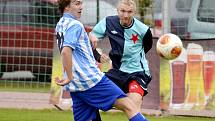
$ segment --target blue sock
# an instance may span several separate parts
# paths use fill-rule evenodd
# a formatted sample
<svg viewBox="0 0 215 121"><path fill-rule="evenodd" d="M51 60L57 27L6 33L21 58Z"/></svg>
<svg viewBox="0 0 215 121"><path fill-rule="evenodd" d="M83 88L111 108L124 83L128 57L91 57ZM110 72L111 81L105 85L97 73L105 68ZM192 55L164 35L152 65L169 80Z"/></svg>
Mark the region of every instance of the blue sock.
<svg viewBox="0 0 215 121"><path fill-rule="evenodd" d="M149 121L140 113L137 114L130 119L128 120L131 121Z"/></svg>

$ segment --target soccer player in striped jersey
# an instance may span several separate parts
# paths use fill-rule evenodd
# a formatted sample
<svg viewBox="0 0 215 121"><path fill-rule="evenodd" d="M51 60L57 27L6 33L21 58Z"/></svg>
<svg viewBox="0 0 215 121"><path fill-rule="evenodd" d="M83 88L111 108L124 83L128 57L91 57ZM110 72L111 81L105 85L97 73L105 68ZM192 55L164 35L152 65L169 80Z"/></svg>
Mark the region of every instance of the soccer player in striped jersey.
<svg viewBox="0 0 215 121"><path fill-rule="evenodd" d="M106 111L110 109L114 106L123 111L124 111L130 121L147 121L147 119L137 110L136 106L127 96L123 91L101 72L97 65L93 55L92 48L90 41L82 23L78 21L81 16L83 0L58 0L59 9L63 15L60 19L56 26L56 34L57 42L61 55L62 62L64 71L64 75L63 79L56 78L56 83L59 85L64 86L65 89L69 90L73 101L73 112L75 121L88 121L92 120L96 118L96 111L99 109Z"/></svg>

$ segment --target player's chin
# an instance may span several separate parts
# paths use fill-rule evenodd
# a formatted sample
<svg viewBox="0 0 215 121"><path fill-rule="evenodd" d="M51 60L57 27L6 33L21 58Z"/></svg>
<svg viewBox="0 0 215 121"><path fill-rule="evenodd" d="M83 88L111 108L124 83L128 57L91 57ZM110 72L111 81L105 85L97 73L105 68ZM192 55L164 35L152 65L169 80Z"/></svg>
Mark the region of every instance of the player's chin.
<svg viewBox="0 0 215 121"><path fill-rule="evenodd" d="M79 18L80 18L82 13L80 12L78 12L76 17Z"/></svg>
<svg viewBox="0 0 215 121"><path fill-rule="evenodd" d="M121 21L123 22L121 24L126 27L130 25L131 24L129 19L125 19Z"/></svg>

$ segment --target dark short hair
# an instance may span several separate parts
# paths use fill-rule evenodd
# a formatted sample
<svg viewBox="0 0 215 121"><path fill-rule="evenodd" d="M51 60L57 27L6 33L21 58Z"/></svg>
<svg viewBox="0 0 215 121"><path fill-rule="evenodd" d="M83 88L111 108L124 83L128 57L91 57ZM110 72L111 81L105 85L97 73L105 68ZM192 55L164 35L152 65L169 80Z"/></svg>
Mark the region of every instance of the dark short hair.
<svg viewBox="0 0 215 121"><path fill-rule="evenodd" d="M72 0L58 0L58 6L59 10L63 15L65 7L67 7L70 3Z"/></svg>

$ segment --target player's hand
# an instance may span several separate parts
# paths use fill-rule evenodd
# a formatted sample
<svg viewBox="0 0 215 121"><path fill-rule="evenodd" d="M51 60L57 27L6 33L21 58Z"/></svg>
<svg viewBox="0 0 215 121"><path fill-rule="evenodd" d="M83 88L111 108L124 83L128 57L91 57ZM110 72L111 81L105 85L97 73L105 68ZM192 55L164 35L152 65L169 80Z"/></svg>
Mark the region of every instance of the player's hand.
<svg viewBox="0 0 215 121"><path fill-rule="evenodd" d="M101 53L100 62L103 63L108 62L110 60L108 56L107 55L103 53L102 55Z"/></svg>
<svg viewBox="0 0 215 121"><path fill-rule="evenodd" d="M89 34L89 38L92 44L94 50L95 48L96 50L97 45L97 41L98 41L97 37L90 32Z"/></svg>
<svg viewBox="0 0 215 121"><path fill-rule="evenodd" d="M57 78L56 76L55 81L57 85L63 86L69 83L70 81L68 78L63 80L60 80L58 76Z"/></svg>

